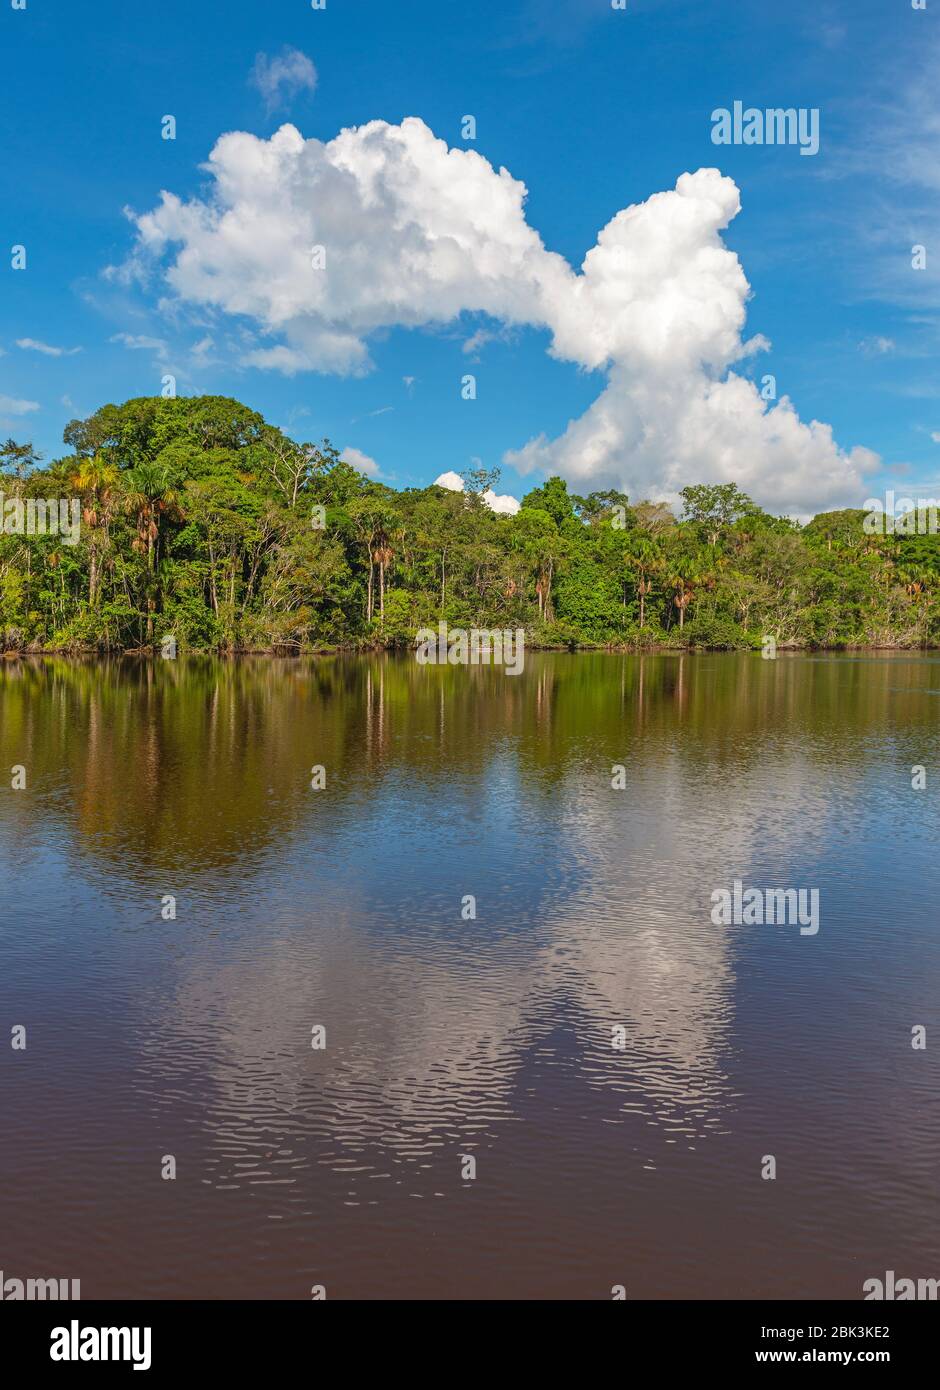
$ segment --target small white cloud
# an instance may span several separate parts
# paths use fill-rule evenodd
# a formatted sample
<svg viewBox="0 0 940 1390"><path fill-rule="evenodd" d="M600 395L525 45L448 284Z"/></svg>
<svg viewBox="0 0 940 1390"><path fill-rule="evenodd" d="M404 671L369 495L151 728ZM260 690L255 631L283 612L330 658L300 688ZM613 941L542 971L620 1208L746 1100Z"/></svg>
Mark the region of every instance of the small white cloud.
<svg viewBox="0 0 940 1390"><path fill-rule="evenodd" d="M72 348L68 349L47 344L41 341L30 338L16 339L16 346L23 350L34 351L48 356L57 357L77 354L82 351L81 347Z"/></svg>
<svg viewBox="0 0 940 1390"><path fill-rule="evenodd" d="M769 352L772 347L772 342L764 335L759 333L754 335L743 343L738 356L741 359L755 355L760 352Z"/></svg>
<svg viewBox="0 0 940 1390"><path fill-rule="evenodd" d="M281 107L286 107L302 90L314 91L317 83L317 72L311 60L299 50L286 46L278 56L271 57L262 52L257 54L250 81L261 94L269 112Z"/></svg>
<svg viewBox="0 0 940 1390"><path fill-rule="evenodd" d="M204 367L212 364L214 360L209 356L215 344L213 338L207 334L190 349L190 358L194 367Z"/></svg>
<svg viewBox="0 0 940 1390"><path fill-rule="evenodd" d="M375 460L354 447L345 447L340 456L341 460L367 476L375 478L379 476L380 470Z"/></svg>
<svg viewBox="0 0 940 1390"><path fill-rule="evenodd" d="M859 349L865 356L877 356L886 354L894 351L896 345L893 339L883 336L876 335L862 340L859 344Z"/></svg>
<svg viewBox="0 0 940 1390"><path fill-rule="evenodd" d="M512 341L514 334L513 328L506 324L498 324L493 327L480 327L468 338L462 344L461 351L474 360L478 360L482 349L491 343L508 343Z"/></svg>
<svg viewBox="0 0 940 1390"><path fill-rule="evenodd" d="M495 339L497 335L484 328L480 328L462 344L462 350L465 355L477 356L484 346Z"/></svg>
<svg viewBox="0 0 940 1390"><path fill-rule="evenodd" d="M407 375L402 377L403 385L410 394L416 381L416 377Z"/></svg>
<svg viewBox="0 0 940 1390"><path fill-rule="evenodd" d="M282 345L274 348L254 350L241 358L242 365L255 367L265 370L277 370L289 376L308 368L310 364L304 353Z"/></svg>
<svg viewBox="0 0 940 1390"><path fill-rule="evenodd" d="M0 395L0 414L16 416L29 413L39 409L39 403L32 401L14 398L4 395Z"/></svg>
<svg viewBox="0 0 940 1390"><path fill-rule="evenodd" d="M143 350L151 350L161 357L166 354L167 346L165 340L144 335L134 335L122 332L114 335L108 340L112 343L119 343L132 351Z"/></svg>
<svg viewBox="0 0 940 1390"><path fill-rule="evenodd" d="M940 431L935 431L931 433L931 438L933 442L940 443Z"/></svg>
<svg viewBox="0 0 940 1390"><path fill-rule="evenodd" d="M847 30L845 25L836 22L824 21L819 24L819 36L825 47L832 49L840 47L846 38Z"/></svg>
<svg viewBox="0 0 940 1390"><path fill-rule="evenodd" d="M497 495L491 490L487 490L483 495L485 503L496 513L515 515L520 509L521 504L516 498L510 495Z"/></svg>
<svg viewBox="0 0 940 1390"><path fill-rule="evenodd" d="M322 358L315 362L306 350L285 345L264 349L256 349L244 355L241 360L242 365L268 370L276 370L288 376L318 368L324 363L329 363L328 369L342 374L363 375L368 365L367 353L361 345L348 337L326 332L317 343Z"/></svg>

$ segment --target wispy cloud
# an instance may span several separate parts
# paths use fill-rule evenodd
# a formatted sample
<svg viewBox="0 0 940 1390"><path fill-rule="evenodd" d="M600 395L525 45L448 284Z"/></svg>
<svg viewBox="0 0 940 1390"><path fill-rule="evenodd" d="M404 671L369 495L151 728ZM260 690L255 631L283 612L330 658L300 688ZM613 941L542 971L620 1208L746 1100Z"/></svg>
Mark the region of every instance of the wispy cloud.
<svg viewBox="0 0 940 1390"><path fill-rule="evenodd" d="M902 53L886 55L872 84L840 112L846 133L826 176L844 180L845 198L831 202L844 224L848 245L855 249L856 282L865 298L878 298L924 315L922 322L933 321L939 268L937 255L929 254L924 269L915 268L914 246L924 243L931 254L931 233L940 212L940 170L935 153L940 133L940 100L935 73L940 55L940 39L930 39L912 53L906 45Z"/></svg>
<svg viewBox="0 0 940 1390"><path fill-rule="evenodd" d="M16 340L16 346L22 350L33 351L52 357L57 357L74 355L82 351L82 347L65 348L52 345L28 337Z"/></svg>
<svg viewBox="0 0 940 1390"><path fill-rule="evenodd" d="M890 353L895 350L896 344L893 339L883 336L875 335L862 340L859 344L859 349L865 356L878 356Z"/></svg>
<svg viewBox="0 0 940 1390"><path fill-rule="evenodd" d="M154 352L160 358L165 358L167 351L167 342L160 338L144 335L136 335L123 332L114 335L108 341L112 343L118 343L132 351L137 351L141 350Z"/></svg>
<svg viewBox="0 0 940 1390"><path fill-rule="evenodd" d="M283 49L279 55L272 57L262 51L257 54L249 82L262 94L268 112L289 106L300 92L308 91L312 94L317 86L317 73L313 62L299 50L288 46Z"/></svg>
<svg viewBox="0 0 940 1390"><path fill-rule="evenodd" d="M35 411L39 409L39 403L27 400L14 398L4 395L0 395L0 415L20 416Z"/></svg>
<svg viewBox="0 0 940 1390"><path fill-rule="evenodd" d="M309 360L304 352L279 344L276 348L256 349L242 355L240 362L242 366L254 367L264 370L277 370L290 377L298 372L309 369Z"/></svg>
<svg viewBox="0 0 940 1390"><path fill-rule="evenodd" d="M484 328L480 328L475 332L463 343L462 348L463 353L478 359L480 351L485 345L496 338L496 334Z"/></svg>
<svg viewBox="0 0 940 1390"><path fill-rule="evenodd" d="M217 364L220 359L210 355L215 345L213 337L207 334L190 348L190 363L195 368L205 368Z"/></svg>

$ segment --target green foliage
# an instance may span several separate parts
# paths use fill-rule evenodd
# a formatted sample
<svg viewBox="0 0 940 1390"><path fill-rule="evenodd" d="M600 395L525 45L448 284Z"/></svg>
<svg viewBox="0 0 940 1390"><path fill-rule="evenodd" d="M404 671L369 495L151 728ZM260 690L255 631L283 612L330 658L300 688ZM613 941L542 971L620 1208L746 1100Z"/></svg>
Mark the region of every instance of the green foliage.
<svg viewBox="0 0 940 1390"><path fill-rule="evenodd" d="M718 650L744 650L753 645L745 631L727 613L705 613L699 615L686 624L683 635L684 643L690 647Z"/></svg>
<svg viewBox="0 0 940 1390"><path fill-rule="evenodd" d="M531 491L522 500L522 508L537 509L547 514L558 528L575 516L574 501L567 491L567 484L559 477L550 477L544 485Z"/></svg>
<svg viewBox="0 0 940 1390"><path fill-rule="evenodd" d="M55 535L0 534L0 646L8 649L151 648L171 634L182 649L303 651L342 646L408 647L418 629L444 620L459 627L525 627L529 642L565 647L601 646L742 648L759 646L764 635L793 646L920 646L940 640L940 536L866 535L863 509L820 514L806 526L762 512L734 483L684 487L682 521L665 505L606 490L578 497L556 476L527 493L517 516L494 514L481 496L499 477L481 466L466 474L464 494L434 486L397 491L360 475L329 444L295 442L238 401L222 397L135 399L69 423L64 438L72 452L44 466L28 442L0 444L3 489L8 499L80 498L82 535L74 548Z"/></svg>

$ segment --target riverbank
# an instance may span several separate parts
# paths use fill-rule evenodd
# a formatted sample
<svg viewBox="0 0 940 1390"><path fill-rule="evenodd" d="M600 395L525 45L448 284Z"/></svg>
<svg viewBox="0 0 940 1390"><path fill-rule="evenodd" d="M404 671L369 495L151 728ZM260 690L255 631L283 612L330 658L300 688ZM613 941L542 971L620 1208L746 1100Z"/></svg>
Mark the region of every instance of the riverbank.
<svg viewBox="0 0 940 1390"><path fill-rule="evenodd" d="M292 659L325 656L403 656L414 653L414 647L399 646L339 644L332 646L295 648L281 647L189 648L179 650L177 656L222 659L246 657L265 657L275 659ZM530 652L582 655L593 654L650 655L715 654L762 655L760 646L734 648L696 644L576 644L554 645L527 642L525 649ZM163 660L160 647L101 648L90 646L68 646L64 647L34 647L0 652L0 659L7 661L54 656L74 658L138 657ZM808 653L833 654L859 652L914 653L940 650L940 644L932 642L927 644L849 644L813 645L793 643L776 643L776 652L789 654Z"/></svg>

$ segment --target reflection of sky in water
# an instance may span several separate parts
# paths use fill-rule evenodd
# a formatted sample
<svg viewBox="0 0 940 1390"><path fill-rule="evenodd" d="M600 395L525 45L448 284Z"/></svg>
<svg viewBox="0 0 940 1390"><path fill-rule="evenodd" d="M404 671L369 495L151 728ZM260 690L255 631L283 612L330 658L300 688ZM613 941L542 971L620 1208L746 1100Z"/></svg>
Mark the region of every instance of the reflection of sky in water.
<svg viewBox="0 0 940 1390"><path fill-rule="evenodd" d="M403 1195L451 1206L457 1153L473 1151L504 1184L494 1200L500 1219L551 1196L560 1179L544 1155L561 1154L599 1210L644 1202L644 1183L658 1178L677 1218L704 1202L758 1247L794 1227L810 1248L824 1225L848 1258L873 1230L937 1254L936 1215L925 1228L922 1193L936 1155L937 1123L922 1114L932 1063L911 1071L910 1025L932 1020L936 990L936 794L910 790L912 763L940 772L935 713L910 713L936 677L919 658L866 672L813 658L774 669L746 657L648 663L638 689L635 660L592 659L591 709L566 687L570 658L534 658L504 707L499 684L478 690L488 720L452 686L411 689L408 702L391 700L384 666L340 699L356 705L343 755L323 755L297 727L296 786L277 765L263 794L273 820L212 866L180 844L176 874L125 823L97 858L95 834L75 835L76 789L50 776L33 794L49 816L0 809L0 870L5 884L3 1008L33 1020L34 1048L57 1068L32 1098L12 1096L12 1125L27 1127L31 1104L105 1105L76 1162L102 1166L100 1150L126 1122L151 1145L183 1143L205 1192L261 1195L267 1220L322 1219L333 1203L394 1213ZM819 887L823 921L816 939L789 927L714 927L710 893L737 878L764 887ZM743 1182L768 1151L817 1194L771 1221L761 1184ZM207 759L196 816L229 815ZM34 1163L49 1163L57 1126L46 1123L28 1141ZM328 766L327 792L306 792L307 769L319 760ZM178 921L159 920L162 893L179 895ZM310 1028L326 1024L328 1051L310 1050ZM461 896L476 894L478 919L461 921ZM907 681L915 688L899 719L894 688ZM627 790L610 789L613 762L627 767ZM318 711L320 732L341 706L326 697ZM10 884L32 884L11 915ZM611 1048L612 1026L626 1028L625 1051ZM264 719L287 719L274 692ZM122 876L115 843L136 872ZM134 766L106 771L129 784ZM213 1218L197 1205L194 1230Z"/></svg>

